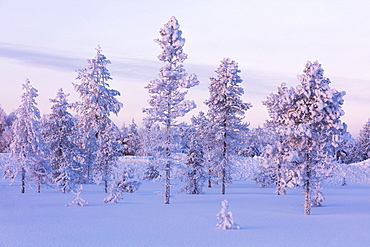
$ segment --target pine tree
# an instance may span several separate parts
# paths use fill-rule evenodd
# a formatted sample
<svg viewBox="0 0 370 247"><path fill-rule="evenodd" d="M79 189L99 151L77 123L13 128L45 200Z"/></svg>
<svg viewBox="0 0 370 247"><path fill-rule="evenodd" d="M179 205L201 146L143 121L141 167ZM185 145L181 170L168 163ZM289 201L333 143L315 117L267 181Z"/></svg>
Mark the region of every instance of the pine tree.
<svg viewBox="0 0 370 247"><path fill-rule="evenodd" d="M212 171L214 171L216 176L221 182L221 194L225 194L225 184L231 181L231 177L229 175L231 164L231 160L233 156L237 155L237 151L243 143L243 137L248 130L248 125L242 122L246 110L247 110L251 107L251 103L245 103L241 100L241 96L244 94L244 90L238 85L243 81L238 74L240 71L236 62L226 58L221 61L221 64L216 71L217 77L210 78L211 82L209 87L210 97L205 103L209 108L208 114L208 119L212 119L211 126L208 128L213 139L212 154Z"/></svg>
<svg viewBox="0 0 370 247"><path fill-rule="evenodd" d="M83 156L84 151L78 145L77 140L79 140L80 131L77 127L78 123L76 118L71 115L68 111L69 104L67 100L68 95L65 94L62 89L58 89L56 99L49 99L53 104L51 108L51 113L45 116L42 126L45 142L50 146L51 152L51 165L54 171L53 182L60 188L63 193L69 193L74 188L76 183L82 183L83 179L82 175L84 161Z"/></svg>
<svg viewBox="0 0 370 247"><path fill-rule="evenodd" d="M71 191L75 196L73 200L74 201L72 201L68 204L65 206L87 206L88 204L88 202L80 197L81 192L83 188L83 185L81 184L78 189L74 192L75 191Z"/></svg>
<svg viewBox="0 0 370 247"><path fill-rule="evenodd" d="M296 88L291 87L289 88L284 84L279 88L277 94L271 94L264 103L268 108L269 114L280 136L279 141L275 147L277 151L274 158L278 160L277 163L283 168L283 172L287 171L294 176L298 177L298 185L302 186L305 194L304 211L306 215L310 214L311 202L311 193L312 187L330 174L333 169L332 163L336 157L336 152L341 146L343 142L343 138L346 134L346 125L340 121L340 117L345 114L341 107L345 93L330 88L330 79L323 77L323 70L317 61L313 63L307 62L303 75L298 76L300 83Z"/></svg>
<svg viewBox="0 0 370 247"><path fill-rule="evenodd" d="M0 153L5 153L9 151L9 147L12 141L12 134L13 136L12 129L12 125L16 118L15 113L13 112L8 115L6 115L5 111L0 107Z"/></svg>
<svg viewBox="0 0 370 247"><path fill-rule="evenodd" d="M183 116L191 110L195 108L195 103L184 99L188 89L200 83L194 74L188 76L182 64L187 57L187 54L183 53L183 47L185 43L185 39L181 37L182 33L179 29L179 24L175 17L171 18L160 31L161 39L156 39L155 42L158 43L163 51L158 57L159 61L166 63L160 70L159 78L151 81L146 87L150 95L150 100L148 101L150 108L144 109L148 116L149 121L162 123L165 127L166 138L165 145L165 177L166 179L164 199L165 204L169 204L170 188L170 172L172 159L171 154L173 151L171 147L171 129L176 123L176 119Z"/></svg>
<svg viewBox="0 0 370 247"><path fill-rule="evenodd" d="M131 124L127 127L123 124L122 128L121 129L121 133L119 139L120 144L122 147L122 152L121 150L122 155L127 156L137 156L142 148L141 138L140 138L137 125L133 119Z"/></svg>
<svg viewBox="0 0 370 247"><path fill-rule="evenodd" d="M224 200L220 203L222 204L222 208L218 214L217 213L217 218L221 220L220 221L216 226L218 226L218 228L223 230L234 229L240 229L240 226L237 224L235 222L233 213L230 211L228 211L229 206L227 200Z"/></svg>
<svg viewBox="0 0 370 247"><path fill-rule="evenodd" d="M40 192L41 185L48 183L51 170L47 157L49 149L42 139L40 129L40 112L38 108L35 99L38 96L37 91L31 84L29 80L27 79L25 84L23 84L23 88L24 92L22 96L22 102L16 112L17 118L13 124L13 141L10 148L11 156L20 169L21 173L21 193L25 193L25 187L27 178L36 182L37 186L36 192Z"/></svg>
<svg viewBox="0 0 370 247"><path fill-rule="evenodd" d="M185 165L186 169L184 178L185 186L181 188L181 192L185 191L184 192L188 194L202 194L203 185L206 179L204 169L204 156L203 147L199 143L196 133L198 133L194 130L190 138L190 146L187 155Z"/></svg>
<svg viewBox="0 0 370 247"><path fill-rule="evenodd" d="M358 137L355 142L354 146L352 150L353 154L352 154L354 163L355 162L360 162L366 160L370 158L370 119L369 119L360 131L360 133Z"/></svg>
<svg viewBox="0 0 370 247"><path fill-rule="evenodd" d="M111 169L116 160L118 153L117 135L118 131L109 117L111 113L118 114L123 105L115 98L121 94L116 90L109 88L108 80L112 80L107 65L112 63L105 58L99 45L95 59L89 59L87 68L77 70L78 74L77 79L82 82L79 84L74 84L75 89L80 95L80 101L74 104L75 109L79 115L79 128L81 128L85 135L83 139L82 146L86 151L85 159L87 163L87 171L88 181L93 174L95 182L104 181L104 188L107 193L108 180L110 176Z"/></svg>

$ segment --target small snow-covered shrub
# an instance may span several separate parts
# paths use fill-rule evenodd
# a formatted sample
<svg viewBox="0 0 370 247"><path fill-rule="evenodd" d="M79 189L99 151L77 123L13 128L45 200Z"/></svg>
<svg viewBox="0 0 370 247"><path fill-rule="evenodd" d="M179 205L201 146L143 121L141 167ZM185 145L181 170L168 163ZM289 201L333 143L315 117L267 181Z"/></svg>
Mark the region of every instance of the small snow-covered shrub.
<svg viewBox="0 0 370 247"><path fill-rule="evenodd" d="M219 229L227 230L228 229L240 229L240 226L235 223L233 213L229 211L228 210L228 201L226 200L221 201L222 207L221 211L217 214L217 218L221 220L220 221L216 226L218 226Z"/></svg>
<svg viewBox="0 0 370 247"><path fill-rule="evenodd" d="M73 190L71 191L75 196L74 200L68 204L66 205L69 206L87 206L88 204L88 202L80 197L80 194L82 190L83 186L81 184L78 189L77 189L75 193Z"/></svg>

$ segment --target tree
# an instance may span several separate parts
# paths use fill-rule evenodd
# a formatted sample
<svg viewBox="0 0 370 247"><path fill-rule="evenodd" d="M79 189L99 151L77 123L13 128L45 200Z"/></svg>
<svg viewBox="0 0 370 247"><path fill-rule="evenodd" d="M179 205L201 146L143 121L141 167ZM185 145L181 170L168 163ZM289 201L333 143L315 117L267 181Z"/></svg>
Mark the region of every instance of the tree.
<svg viewBox="0 0 370 247"><path fill-rule="evenodd" d="M211 188L212 186L213 173L212 172L212 158L211 151L213 148L214 142L213 137L209 129L211 126L211 120L207 118L207 116L204 112L200 111L197 116L193 116L191 119L193 125L195 129L195 134L197 137L197 141L202 148L204 160L203 168L207 170L207 184L208 188Z"/></svg>
<svg viewBox="0 0 370 247"><path fill-rule="evenodd" d="M108 181L113 163L116 161L118 149L117 136L118 131L109 117L111 113L118 114L123 105L115 97L120 95L119 91L109 88L108 80L112 80L107 65L111 63L102 52L98 45L96 57L88 60L88 68L77 70L78 75L76 79L80 80L81 84L74 84L75 89L80 95L80 102L75 103L74 107L79 115L79 127L84 132L84 136L82 144L82 148L86 150L85 159L87 163L87 174L89 181L92 173L96 182L104 181L105 192L107 192Z"/></svg>
<svg viewBox="0 0 370 247"><path fill-rule="evenodd" d="M329 176L333 168L332 163L336 157L337 150L342 148L341 146L347 133L345 124L341 122L340 117L345 114L341 107L345 93L330 88L330 79L323 77L323 70L320 63L316 61L315 63L307 62L304 74L298 76L300 83L296 88L291 87L289 88L283 83L278 89L278 93L270 95L267 100L262 102L267 106L271 120L275 125L280 136L279 140L275 146L276 152L273 156L278 164L283 168L283 172L287 171L297 178L297 185L302 186L305 194L304 211L306 215L310 214L311 202L311 191L320 181Z"/></svg>
<svg viewBox="0 0 370 247"><path fill-rule="evenodd" d="M212 169L215 173L216 177L221 181L221 194L225 194L225 184L231 181L229 174L233 156L237 155L237 151L243 143L244 136L248 129L248 124L243 123L245 111L251 107L251 103L244 103L240 96L244 94L244 90L239 85L242 81L241 77L237 74L241 72L240 71L236 62L229 59L230 58L226 58L221 61L221 66L215 71L218 76L210 78L211 82L209 88L210 98L204 102L209 107L208 114L208 119L212 119L209 128L213 139L212 156Z"/></svg>
<svg viewBox="0 0 370 247"><path fill-rule="evenodd" d="M218 214L217 213L217 218L221 220L220 221L216 226L218 226L218 228L223 230L234 229L240 229L240 227L237 223L236 225L233 214L231 211L228 211L229 206L227 200L224 200L220 203L222 204L222 208Z"/></svg>
<svg viewBox="0 0 370 247"><path fill-rule="evenodd" d="M5 111L0 107L0 153L5 153L9 151L9 148L12 141L12 134L13 136L12 129L12 125L16 118L16 116L14 112L12 112L8 115L6 115Z"/></svg>
<svg viewBox="0 0 370 247"><path fill-rule="evenodd" d="M31 84L29 80L27 79L25 84L23 84L23 88L24 92L22 96L22 102L16 112L17 118L13 124L13 141L10 147L11 157L17 164L21 171L21 193L25 193L25 186L27 178L36 182L37 188L36 192L40 193L41 184L45 184L48 182L51 171L47 158L49 149L42 139L40 129L40 112L38 108L35 99L38 96L37 91Z"/></svg>
<svg viewBox="0 0 370 247"><path fill-rule="evenodd" d="M166 63L160 70L159 78L153 80L145 87L148 91L150 95L150 100L148 101L150 108L143 109L149 121L162 123L165 127L166 138L165 145L165 179L166 179L164 199L165 204L169 204L170 186L171 152L173 152L171 145L172 127L176 125L176 119L183 116L191 110L195 108L195 104L193 101L185 100L185 96L190 88L200 83L194 74L188 75L182 64L187 57L187 54L183 53L183 47L185 43L185 39L181 37L182 33L179 29L179 24L175 17L171 17L169 21L160 30L161 39L156 39L155 42L158 43L163 51L158 57L159 61Z"/></svg>
<svg viewBox="0 0 370 247"><path fill-rule="evenodd" d="M203 147L199 143L196 134L196 130L191 134L190 141L190 146L187 155L185 165L186 167L184 179L185 185L181 190L188 194L201 194L202 192L203 185L205 181L204 162L204 156Z"/></svg>
<svg viewBox="0 0 370 247"><path fill-rule="evenodd" d="M365 124L361 130L359 135L355 142L354 146L352 150L353 161L356 162L360 162L366 160L370 158L370 118Z"/></svg>
<svg viewBox="0 0 370 247"><path fill-rule="evenodd" d="M45 116L42 126L44 139L46 143L50 146L51 152L51 158L50 156L51 165L54 171L53 182L60 188L63 193L69 193L74 188L76 183L83 183L83 178L82 174L84 161L83 158L84 150L79 147L77 142L81 133L77 127L78 123L77 119L71 115L68 111L69 104L66 98L70 95L64 93L62 89L58 89L56 99L49 99L53 104L51 108L51 113Z"/></svg>
<svg viewBox="0 0 370 247"><path fill-rule="evenodd" d="M122 147L122 152L121 150L122 155L127 156L125 155L132 156L137 156L142 148L141 138L140 138L137 125L133 119L131 124L127 127L123 124L122 128L121 129L121 133L119 139L120 144Z"/></svg>

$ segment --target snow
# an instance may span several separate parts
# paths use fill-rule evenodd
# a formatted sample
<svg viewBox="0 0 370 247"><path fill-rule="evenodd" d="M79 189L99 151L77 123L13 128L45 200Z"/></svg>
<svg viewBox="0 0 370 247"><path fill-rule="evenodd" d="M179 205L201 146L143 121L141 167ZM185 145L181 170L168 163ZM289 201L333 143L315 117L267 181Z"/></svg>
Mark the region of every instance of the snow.
<svg viewBox="0 0 370 247"><path fill-rule="evenodd" d="M322 207L312 208L311 216L303 215L303 208L301 204L304 199L300 189L289 190L286 196L274 196L275 188L258 188L253 182L237 181L227 187L227 195L219 195L220 187L204 188L205 195L176 194L184 184L174 179L173 183L171 204L167 205L163 204L163 197L155 192L163 190L163 182L141 181L142 185L137 193L125 193L122 202L107 205L102 201L106 195L103 191L103 186L85 184L80 196L90 203L85 207L65 207L74 198L74 194L62 194L56 189L43 189L41 193L32 193L30 189L24 194L19 193L20 183L18 179L10 187L9 180L0 179L0 246L360 246L368 246L370 239L368 231L370 227L370 185L356 185L325 187L323 191L326 199ZM224 231L216 227L217 220L216 215L220 210L220 203L225 199L229 202L236 221L242 229Z"/></svg>

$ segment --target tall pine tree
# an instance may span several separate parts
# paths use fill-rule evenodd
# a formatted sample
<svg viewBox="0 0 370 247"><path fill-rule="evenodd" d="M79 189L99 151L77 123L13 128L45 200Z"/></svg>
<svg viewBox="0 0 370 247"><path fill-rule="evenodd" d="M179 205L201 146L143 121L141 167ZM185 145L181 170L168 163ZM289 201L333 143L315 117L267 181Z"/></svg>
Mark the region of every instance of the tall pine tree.
<svg viewBox="0 0 370 247"><path fill-rule="evenodd" d="M286 174L298 178L296 185L302 186L305 194L304 211L305 214L310 214L311 204L311 190L319 185L320 181L329 175L333 168L331 163L335 160L337 150L340 149L343 142L343 136L346 136L346 125L340 121L340 117L345 114L341 107L345 93L330 88L330 80L322 75L324 71L317 61L313 63L308 61L304 70L304 74L298 76L300 83L296 88L291 87L289 88L284 84L279 88L277 94L271 94L264 103L268 109L271 121L275 126L280 137L278 142L275 147L276 151L274 157L281 169L281 176L286 178L281 180L287 182Z"/></svg>
<svg viewBox="0 0 370 247"><path fill-rule="evenodd" d="M182 51L186 40L182 36L182 31L179 30L180 25L174 16L160 30L161 38L154 41L160 45L163 51L158 56L159 61L166 63L160 70L159 78L151 81L146 87L150 95L150 100L148 101L150 108L143 109L146 114L149 121L162 123L165 127L166 138L165 145L165 180L166 178L164 200L165 204L169 204L170 190L170 184L171 154L173 150L171 146L172 127L176 125L176 119L183 116L195 107L194 101L184 100L189 88L199 84L197 77L192 73L189 77L182 64L188 56Z"/></svg>
<svg viewBox="0 0 370 247"><path fill-rule="evenodd" d="M78 123L77 119L71 115L68 111L69 104L67 100L68 95L65 94L62 89L58 89L56 99L49 99L53 104L51 108L51 113L45 116L44 120L42 123L43 135L46 143L50 146L51 152L51 158L50 156L51 165L54 171L53 182L60 188L63 193L69 193L75 186L75 184L83 182L83 166L84 162L83 158L84 150L79 147L77 142L81 133L77 127Z"/></svg>
<svg viewBox="0 0 370 247"><path fill-rule="evenodd" d="M218 76L210 78L211 82L209 88L210 98L204 102L209 108L208 115L208 119L211 119L209 129L211 135L213 139L212 154L212 163L211 168L217 178L221 183L221 194L225 194L225 189L226 183L231 182L230 171L232 159L237 153L244 140L243 137L248 130L248 124L243 123L244 116L245 112L251 107L251 103L244 103L241 98L245 91L238 85L243 81L239 75L240 71L236 62L226 58L221 61L219 68L215 71Z"/></svg>
<svg viewBox="0 0 370 247"><path fill-rule="evenodd" d="M117 159L118 151L117 136L118 132L110 117L111 113L118 114L123 105L116 97L120 95L119 91L109 88L108 80L112 80L107 65L111 63L102 52L100 46L96 49L97 53L94 59L89 59L87 68L77 70L78 74L76 79L80 80L80 84L74 84L75 89L80 95L80 102L75 103L74 107L79 116L79 126L85 134L82 145L86 152L85 160L86 159L88 170L88 180L93 176L95 182L104 181L105 193L108 189L108 182L113 165Z"/></svg>
<svg viewBox="0 0 370 247"><path fill-rule="evenodd" d="M40 112L37 106L35 99L38 96L37 89L33 88L28 78L25 84L23 84L23 88L24 92L22 96L22 102L16 112L17 119L13 122L13 141L10 147L11 156L17 165L17 169L21 171L21 193L25 193L26 183L27 180L32 180L36 182L37 187L36 192L40 192L41 185L45 184L49 182L49 177L52 172L47 158L49 150L42 138L40 130Z"/></svg>

